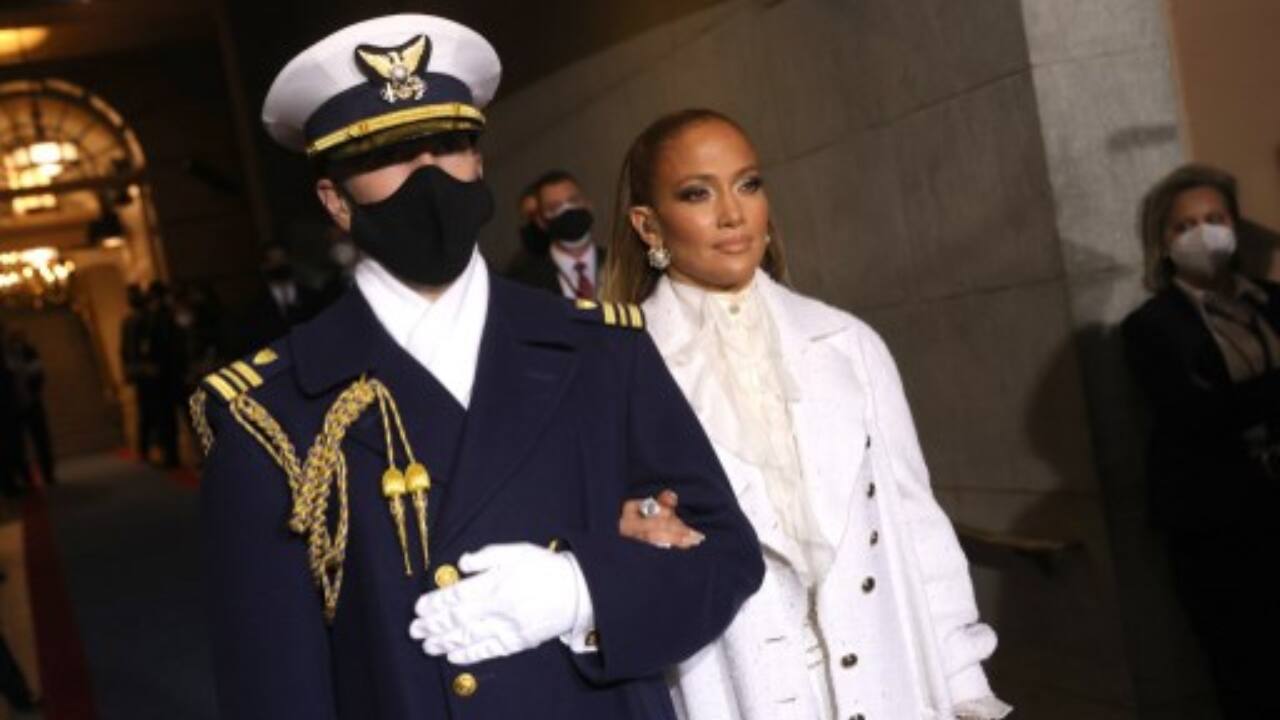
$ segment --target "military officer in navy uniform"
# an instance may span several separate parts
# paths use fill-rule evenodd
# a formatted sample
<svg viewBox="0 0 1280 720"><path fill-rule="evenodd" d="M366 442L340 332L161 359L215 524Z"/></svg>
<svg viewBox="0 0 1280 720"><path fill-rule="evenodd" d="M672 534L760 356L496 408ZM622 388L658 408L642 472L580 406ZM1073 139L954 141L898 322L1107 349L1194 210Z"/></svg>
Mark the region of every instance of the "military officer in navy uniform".
<svg viewBox="0 0 1280 720"><path fill-rule="evenodd" d="M311 157L321 203L363 251L353 286L329 308L285 337L206 377L190 406L207 454L202 487L202 519L220 712L233 718L674 718L662 671L718 636L762 580L761 551L705 436L645 332L638 307L561 299L493 276L475 248L477 233L494 211L476 146L501 71L496 53L484 37L452 21L425 15L396 15L351 25L308 48L282 70L265 99L264 123L274 139ZM623 539L618 533L622 503L668 487L678 492L681 518L692 530L681 551Z"/></svg>

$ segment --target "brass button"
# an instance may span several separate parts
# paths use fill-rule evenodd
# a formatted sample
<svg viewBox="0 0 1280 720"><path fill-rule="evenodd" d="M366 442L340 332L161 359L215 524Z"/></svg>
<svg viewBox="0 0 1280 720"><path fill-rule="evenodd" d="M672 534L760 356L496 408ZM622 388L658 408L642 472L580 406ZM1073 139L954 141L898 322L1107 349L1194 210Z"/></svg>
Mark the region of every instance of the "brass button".
<svg viewBox="0 0 1280 720"><path fill-rule="evenodd" d="M599 636L597 631L593 629L586 634L584 641L586 647L595 648L599 646Z"/></svg>
<svg viewBox="0 0 1280 720"><path fill-rule="evenodd" d="M563 544L559 538L553 538L548 544L548 549L553 552L560 552Z"/></svg>
<svg viewBox="0 0 1280 720"><path fill-rule="evenodd" d="M878 530L873 530L870 535L870 545L874 546L878 544L879 540L879 534Z"/></svg>
<svg viewBox="0 0 1280 720"><path fill-rule="evenodd" d="M458 697L467 698L472 696L478 691L478 682L474 675L465 672L456 676L452 683L452 690Z"/></svg>
<svg viewBox="0 0 1280 720"><path fill-rule="evenodd" d="M868 487L867 492L867 498L874 498L876 491L876 486L874 482L871 482Z"/></svg>
<svg viewBox="0 0 1280 720"><path fill-rule="evenodd" d="M862 589L864 593L869 593L873 591L875 587L875 579L871 577L867 577L862 584Z"/></svg>
<svg viewBox="0 0 1280 720"><path fill-rule="evenodd" d="M460 580L460 576L459 572L455 566L448 564L443 564L437 568L434 574L434 579L438 588L445 588L454 585Z"/></svg>
<svg viewBox="0 0 1280 720"><path fill-rule="evenodd" d="M858 660L856 654L851 653L841 657L841 665L845 668L852 668L857 664Z"/></svg>

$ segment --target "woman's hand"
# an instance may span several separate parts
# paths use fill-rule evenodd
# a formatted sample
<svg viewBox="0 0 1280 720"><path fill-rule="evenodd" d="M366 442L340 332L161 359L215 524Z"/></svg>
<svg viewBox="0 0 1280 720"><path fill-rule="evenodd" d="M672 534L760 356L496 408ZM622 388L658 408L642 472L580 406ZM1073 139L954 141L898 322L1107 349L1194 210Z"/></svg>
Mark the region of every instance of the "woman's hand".
<svg viewBox="0 0 1280 720"><path fill-rule="evenodd" d="M698 545L705 540L705 535L685 525L675 513L678 502L678 495L670 490L664 490L656 496L659 509L658 514L645 518L641 513L642 500L629 500L624 503L619 523L619 531L622 536L663 548L689 549Z"/></svg>

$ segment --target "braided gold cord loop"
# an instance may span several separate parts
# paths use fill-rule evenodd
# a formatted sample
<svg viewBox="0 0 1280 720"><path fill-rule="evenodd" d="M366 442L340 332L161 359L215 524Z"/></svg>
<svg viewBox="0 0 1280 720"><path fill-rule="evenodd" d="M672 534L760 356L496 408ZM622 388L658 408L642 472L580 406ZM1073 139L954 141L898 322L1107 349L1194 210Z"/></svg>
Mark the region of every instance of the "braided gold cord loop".
<svg viewBox="0 0 1280 720"><path fill-rule="evenodd" d="M231 406L233 417L268 453L286 475L292 498L292 510L288 524L290 530L307 538L310 571L322 595L325 618L331 622L335 614L341 587L349 527L349 502L347 466L341 447L347 431L376 398L374 386L381 383L361 379L344 390L326 412L321 431L308 451L305 463L300 463L295 449L284 430L262 405L244 393L235 398ZM331 532L328 518L329 502L336 485L338 508L336 522Z"/></svg>
<svg viewBox="0 0 1280 720"><path fill-rule="evenodd" d="M214 437L208 422L206 413L207 393L204 389L199 388L189 397L188 404L190 417L200 443L203 455L207 456L213 444Z"/></svg>
<svg viewBox="0 0 1280 720"><path fill-rule="evenodd" d="M387 453L388 473L400 476L389 508L396 523L407 574L411 574L408 555L403 495L411 493L426 563L426 494L430 482L423 483L426 469L416 463L398 409L388 389L379 381L362 377L342 391L326 412L321 429L311 445L303 462L285 430L257 400L241 392L229 404L232 416L284 472L292 498L288 529L306 539L311 575L322 596L325 620L332 623L340 594L350 523L348 467L341 447L349 429L376 400L382 420ZM190 398L192 419L207 454L214 440L205 415L206 395L202 389ZM405 476L395 465L395 447L397 438L406 455L414 482L412 488L406 487ZM337 517L330 521L330 500L336 493Z"/></svg>

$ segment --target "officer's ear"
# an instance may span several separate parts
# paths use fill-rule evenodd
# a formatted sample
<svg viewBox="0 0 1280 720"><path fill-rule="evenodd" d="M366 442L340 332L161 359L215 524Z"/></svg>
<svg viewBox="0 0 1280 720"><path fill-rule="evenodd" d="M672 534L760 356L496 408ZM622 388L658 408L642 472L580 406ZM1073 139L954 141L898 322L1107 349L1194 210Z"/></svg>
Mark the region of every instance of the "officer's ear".
<svg viewBox="0 0 1280 720"><path fill-rule="evenodd" d="M351 225L351 208L349 200L334 181L326 177L321 177L316 182L315 190L320 201L336 225L345 232L349 232Z"/></svg>

